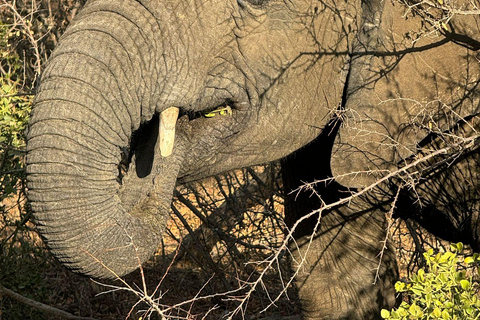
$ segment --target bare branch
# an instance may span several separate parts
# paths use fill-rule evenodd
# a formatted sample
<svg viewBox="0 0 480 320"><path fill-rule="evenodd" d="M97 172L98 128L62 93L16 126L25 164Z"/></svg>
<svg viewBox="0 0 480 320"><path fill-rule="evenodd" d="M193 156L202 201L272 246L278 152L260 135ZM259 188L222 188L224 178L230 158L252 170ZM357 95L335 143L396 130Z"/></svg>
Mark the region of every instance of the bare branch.
<svg viewBox="0 0 480 320"><path fill-rule="evenodd" d="M19 294L0 285L0 296L3 295L7 296L15 300L30 306L34 308L65 319L80 320L97 320L89 317L84 317L72 315L72 314L54 307L45 304L25 297Z"/></svg>

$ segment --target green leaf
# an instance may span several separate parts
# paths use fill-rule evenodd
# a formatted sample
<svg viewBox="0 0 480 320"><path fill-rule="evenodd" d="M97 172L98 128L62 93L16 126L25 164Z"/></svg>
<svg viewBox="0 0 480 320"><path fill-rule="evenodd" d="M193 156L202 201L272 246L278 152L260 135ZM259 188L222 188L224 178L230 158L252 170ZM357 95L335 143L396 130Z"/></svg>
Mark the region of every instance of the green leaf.
<svg viewBox="0 0 480 320"><path fill-rule="evenodd" d="M465 272L463 271L458 271L460 272L456 272L455 275L455 279L458 283L461 280L465 279Z"/></svg>
<svg viewBox="0 0 480 320"><path fill-rule="evenodd" d="M432 311L431 315L436 318L437 318L441 317L442 313L440 309L437 307Z"/></svg>
<svg viewBox="0 0 480 320"><path fill-rule="evenodd" d="M399 307L397 310L398 316L403 317L409 316L408 315L408 313L406 309L402 307ZM409 306L405 304L405 307Z"/></svg>
<svg viewBox="0 0 480 320"><path fill-rule="evenodd" d="M414 286L410 289L415 295L420 296L421 296L423 292L423 288L422 288L418 286Z"/></svg>
<svg viewBox="0 0 480 320"><path fill-rule="evenodd" d="M472 316L474 312L474 309L473 308L469 306L470 307L467 307L464 309L468 315Z"/></svg>
<svg viewBox="0 0 480 320"><path fill-rule="evenodd" d="M418 281L424 282L423 281L425 280L424 277L425 272L423 268L422 268L420 269L419 269L417 273L418 277Z"/></svg>
<svg viewBox="0 0 480 320"><path fill-rule="evenodd" d="M451 319L451 317L448 311L444 310L443 312L442 310L442 319Z"/></svg>
<svg viewBox="0 0 480 320"><path fill-rule="evenodd" d="M464 246L462 242L458 242L460 243L452 244L450 245L451 251L459 253L463 251Z"/></svg>
<svg viewBox="0 0 480 320"><path fill-rule="evenodd" d="M208 118L216 116L217 114L222 115L233 115L232 110L230 106L226 106L224 107L220 107L214 110L206 111L203 114L204 116Z"/></svg>
<svg viewBox="0 0 480 320"><path fill-rule="evenodd" d="M395 283L395 290L398 292L404 292L406 289L405 290L406 284L403 282L399 281Z"/></svg>
<svg viewBox="0 0 480 320"><path fill-rule="evenodd" d="M439 257L438 262L440 264L448 262L450 260L455 258L457 256L454 253L450 252L446 252Z"/></svg>
<svg viewBox="0 0 480 320"><path fill-rule="evenodd" d="M443 283L447 283L449 279L448 275L445 273L441 273L440 275L439 273L438 279Z"/></svg>
<svg viewBox="0 0 480 320"><path fill-rule="evenodd" d="M459 253L463 251L464 247L463 243L461 242L460 242L456 244L457 252Z"/></svg>
<svg viewBox="0 0 480 320"><path fill-rule="evenodd" d="M389 319L391 315L389 311L385 309L382 309L381 312L381 317L384 319Z"/></svg>
<svg viewBox="0 0 480 320"><path fill-rule="evenodd" d="M423 314L421 308L418 306L414 304L412 304L409 308L408 310L410 314L417 317L422 315Z"/></svg>
<svg viewBox="0 0 480 320"><path fill-rule="evenodd" d="M474 258L469 256L470 257L466 257L464 261L466 264L471 264L475 263L475 259Z"/></svg>
<svg viewBox="0 0 480 320"><path fill-rule="evenodd" d="M460 284L463 290L468 290L470 287L470 282L467 280L460 280Z"/></svg>

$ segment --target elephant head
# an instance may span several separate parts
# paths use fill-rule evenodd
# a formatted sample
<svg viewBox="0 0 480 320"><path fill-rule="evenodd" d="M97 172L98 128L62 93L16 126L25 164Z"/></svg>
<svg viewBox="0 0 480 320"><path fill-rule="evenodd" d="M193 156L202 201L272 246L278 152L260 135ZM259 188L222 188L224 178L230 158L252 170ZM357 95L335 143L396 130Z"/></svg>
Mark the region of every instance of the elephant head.
<svg viewBox="0 0 480 320"><path fill-rule="evenodd" d="M130 0L91 0L75 18L61 39L44 70L36 98L27 139L27 167L29 196L39 229L56 257L71 268L89 276L110 278L131 272L155 252L163 233L175 185L220 173L231 169L268 162L283 157L313 140L342 100L355 34L370 17L372 11L364 9L360 1L337 2L331 1L207 0L136 1ZM205 118L204 113L214 113L224 107L226 114Z"/></svg>

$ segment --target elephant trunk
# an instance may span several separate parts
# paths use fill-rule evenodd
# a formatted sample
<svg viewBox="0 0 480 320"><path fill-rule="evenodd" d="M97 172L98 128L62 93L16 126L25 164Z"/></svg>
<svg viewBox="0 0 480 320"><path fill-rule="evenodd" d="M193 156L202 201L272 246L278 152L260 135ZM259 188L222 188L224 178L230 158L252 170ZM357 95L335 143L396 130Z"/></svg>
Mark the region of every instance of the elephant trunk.
<svg viewBox="0 0 480 320"><path fill-rule="evenodd" d="M150 40L161 35L157 22L139 3L122 1L112 10L112 1L106 7L100 2L92 1L85 7L54 52L44 73L36 99L27 138L27 166L29 197L39 230L56 256L74 270L94 277L111 278L123 275L135 269L154 253L165 226L172 193L181 161L183 146L178 144L170 157L158 156L158 122L154 121L141 130L136 130L154 115L155 110L161 111L160 99L163 89L155 82L159 75L154 52L162 52ZM128 152L130 161L125 176L120 173L120 164ZM132 136L141 131L143 135L134 147Z"/></svg>

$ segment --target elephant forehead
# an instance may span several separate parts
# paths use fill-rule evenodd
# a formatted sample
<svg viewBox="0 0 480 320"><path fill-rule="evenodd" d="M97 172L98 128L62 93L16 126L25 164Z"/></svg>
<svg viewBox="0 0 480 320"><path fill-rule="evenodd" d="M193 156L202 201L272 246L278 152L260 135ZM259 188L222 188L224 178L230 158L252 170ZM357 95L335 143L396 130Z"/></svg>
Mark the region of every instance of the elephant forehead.
<svg viewBox="0 0 480 320"><path fill-rule="evenodd" d="M344 122L335 143L332 156L332 172L341 184L353 187L364 187L398 168L402 160L409 157L427 153L440 147L425 143L427 137L435 136L454 128L459 124L464 124L462 130L456 131L454 135L467 136L479 127L478 117L472 118L469 124L461 119L477 114L480 110L480 94L478 88L480 84L480 67L474 51L460 45L448 41L442 36L427 36L419 17L409 17L405 19L401 8L386 3L382 26L384 48L374 56L365 56L360 58L353 64L349 86L348 98L343 115ZM421 35L414 42L404 35ZM478 25L468 25L469 30L476 27L478 35Z"/></svg>
<svg viewBox="0 0 480 320"><path fill-rule="evenodd" d="M236 18L237 26L234 32L237 38L238 49L248 65L249 70L270 80L275 79L303 55L308 54L320 57L328 57L345 56L348 51L348 33L354 34L357 29L357 12L360 5L359 1L351 1L347 3L335 3L331 1L327 1L316 4L306 1L294 1L288 5L284 3L275 3L268 5L259 12L244 12Z"/></svg>

